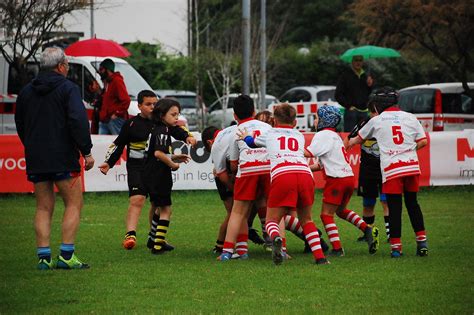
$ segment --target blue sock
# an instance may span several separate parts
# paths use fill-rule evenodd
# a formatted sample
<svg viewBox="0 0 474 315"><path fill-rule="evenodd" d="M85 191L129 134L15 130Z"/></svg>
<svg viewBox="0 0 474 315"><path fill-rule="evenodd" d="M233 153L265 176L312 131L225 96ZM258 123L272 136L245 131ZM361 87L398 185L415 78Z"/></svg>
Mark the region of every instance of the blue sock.
<svg viewBox="0 0 474 315"><path fill-rule="evenodd" d="M49 246L47 247L37 247L37 254L39 259L46 259L48 262L51 261L51 250Z"/></svg>
<svg viewBox="0 0 474 315"><path fill-rule="evenodd" d="M72 259L71 258L74 252L74 244L67 244L61 243L60 250L60 255L66 260Z"/></svg>

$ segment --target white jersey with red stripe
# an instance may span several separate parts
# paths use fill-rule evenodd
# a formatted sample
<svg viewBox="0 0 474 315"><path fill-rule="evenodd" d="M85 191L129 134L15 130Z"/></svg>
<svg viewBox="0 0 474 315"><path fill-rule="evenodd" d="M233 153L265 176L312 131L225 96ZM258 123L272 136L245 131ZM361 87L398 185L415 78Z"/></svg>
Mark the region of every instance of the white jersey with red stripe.
<svg viewBox="0 0 474 315"><path fill-rule="evenodd" d="M376 138L379 146L383 182L392 179L400 177L421 174L416 150L417 146L417 142L426 138L423 128L418 120L413 114L402 111L395 107L390 107L377 116L372 118L359 132L359 136L363 139Z"/></svg>
<svg viewBox="0 0 474 315"><path fill-rule="evenodd" d="M268 174L270 171L270 162L268 159L266 148L249 148L244 141L238 141L236 135L230 145L230 161L239 161L238 171L235 177L249 176L263 174ZM240 122L238 128L242 130L245 129L256 137L266 132L272 128L269 124L263 122L252 118Z"/></svg>
<svg viewBox="0 0 474 315"><path fill-rule="evenodd" d="M282 174L295 173L306 173L312 175L312 173L309 168L307 160L304 156L305 144L305 140L302 133L290 127L275 127L255 138L255 144L260 147L266 147L271 168L271 180Z"/></svg>
<svg viewBox="0 0 474 315"><path fill-rule="evenodd" d="M349 163L348 157L342 140L335 130L328 128L317 132L314 136L310 144L306 149L314 156L319 157L319 162L322 166L326 175L335 178L342 178L352 176L354 175L351 167Z"/></svg>
<svg viewBox="0 0 474 315"><path fill-rule="evenodd" d="M218 133L214 140L211 150L211 159L214 165L214 168L217 175L227 171L227 163L229 160L229 148L231 143L236 136L237 125L233 125L222 130Z"/></svg>

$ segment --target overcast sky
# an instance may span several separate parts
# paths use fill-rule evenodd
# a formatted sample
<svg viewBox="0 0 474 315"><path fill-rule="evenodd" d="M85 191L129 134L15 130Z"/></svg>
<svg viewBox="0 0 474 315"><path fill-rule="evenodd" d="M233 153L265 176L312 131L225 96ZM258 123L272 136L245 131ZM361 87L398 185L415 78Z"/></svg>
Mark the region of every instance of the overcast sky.
<svg viewBox="0 0 474 315"><path fill-rule="evenodd" d="M168 52L174 52L179 51L186 55L187 33L186 15L187 13L187 0L98 0L104 3L102 8L95 10L94 17L94 27L97 38L110 39L120 43L127 42L131 42L139 40L143 42L154 43L161 42ZM85 37L82 39L90 38L90 10L76 12L71 16L66 17L65 24L67 31L76 32L84 32Z"/></svg>

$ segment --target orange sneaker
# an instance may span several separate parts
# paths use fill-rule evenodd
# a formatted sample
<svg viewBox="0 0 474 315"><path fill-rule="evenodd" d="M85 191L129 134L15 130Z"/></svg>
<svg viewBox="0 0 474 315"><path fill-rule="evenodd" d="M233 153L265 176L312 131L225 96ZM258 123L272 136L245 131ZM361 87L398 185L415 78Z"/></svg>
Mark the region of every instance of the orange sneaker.
<svg viewBox="0 0 474 315"><path fill-rule="evenodd" d="M130 250L134 248L136 244L136 236L132 235L127 235L124 240L123 243L123 247L128 250Z"/></svg>

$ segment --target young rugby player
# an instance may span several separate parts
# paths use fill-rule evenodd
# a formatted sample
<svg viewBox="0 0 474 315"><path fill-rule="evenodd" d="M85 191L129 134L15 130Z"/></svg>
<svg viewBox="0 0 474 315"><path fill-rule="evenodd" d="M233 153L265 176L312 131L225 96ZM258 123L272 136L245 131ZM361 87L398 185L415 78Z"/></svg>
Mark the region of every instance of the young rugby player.
<svg viewBox="0 0 474 315"><path fill-rule="evenodd" d="M419 189L419 182L420 168L416 151L424 147L428 142L422 126L413 114L402 111L397 107L398 97L397 91L389 86L375 90L369 97L369 102L373 104L378 115L370 120L359 132L358 137L351 139L348 147L361 143L366 139L375 137L379 143L383 185L382 192L386 194L389 209L390 231L391 257L398 258L402 256L401 229L402 195L404 195L405 203L416 238L417 244L416 256L428 256L427 240L422 212L417 200L417 193Z"/></svg>
<svg viewBox="0 0 474 315"><path fill-rule="evenodd" d="M281 104L275 108L274 113L275 127L263 133L254 139L245 128L239 129L238 137L250 147L266 147L271 165L271 181L266 220L266 229L273 242L272 253L273 262L278 265L282 263L284 256L283 248L284 243L279 226L283 216L295 208L297 209L298 217L309 245L315 259L316 264L328 264L321 247L319 234L311 216L311 211L314 200L314 182L313 177L304 154L304 147L305 143L304 136L297 130L293 129L296 124L296 110L288 104Z"/></svg>
<svg viewBox="0 0 474 315"><path fill-rule="evenodd" d="M323 201L321 215L321 219L324 225L330 241L333 248L330 254L334 256L344 256L344 251L341 244L337 227L334 220L334 214L351 223L365 233L368 244L370 254L374 254L378 248L378 229L368 225L354 212L346 208L354 189L354 177L342 139L336 132L336 127L341 119L341 115L338 109L333 106L320 106L317 111L317 116L315 120L317 131L306 151L306 157L313 157L317 156L322 167L326 181L323 193Z"/></svg>

